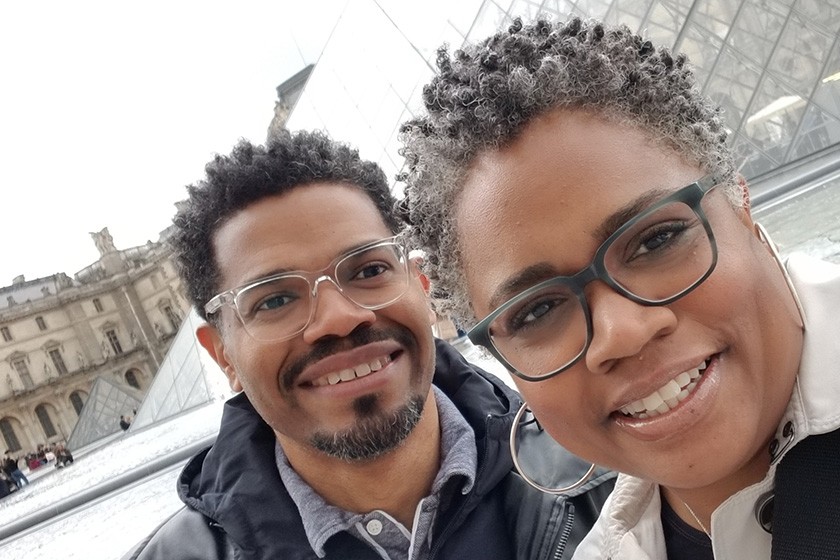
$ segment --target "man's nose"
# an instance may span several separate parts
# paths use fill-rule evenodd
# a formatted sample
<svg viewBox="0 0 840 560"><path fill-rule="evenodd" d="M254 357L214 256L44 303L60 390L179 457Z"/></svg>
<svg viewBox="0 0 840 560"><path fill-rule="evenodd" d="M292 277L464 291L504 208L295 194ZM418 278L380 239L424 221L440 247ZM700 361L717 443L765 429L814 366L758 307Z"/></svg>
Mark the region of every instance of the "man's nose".
<svg viewBox="0 0 840 560"><path fill-rule="evenodd" d="M377 315L372 311L364 308L355 303L342 293L341 289L331 277L323 276L316 280L312 296L312 314L309 322L303 333L304 341L310 344L326 336L343 337L348 335L360 325L374 323Z"/></svg>
<svg viewBox="0 0 840 560"><path fill-rule="evenodd" d="M586 292L593 327L592 338L584 359L588 369L596 373L607 373L618 360L639 354L651 341L673 331L677 323L676 314L667 306L648 306L637 303L623 296L602 282L596 281L588 286Z"/></svg>

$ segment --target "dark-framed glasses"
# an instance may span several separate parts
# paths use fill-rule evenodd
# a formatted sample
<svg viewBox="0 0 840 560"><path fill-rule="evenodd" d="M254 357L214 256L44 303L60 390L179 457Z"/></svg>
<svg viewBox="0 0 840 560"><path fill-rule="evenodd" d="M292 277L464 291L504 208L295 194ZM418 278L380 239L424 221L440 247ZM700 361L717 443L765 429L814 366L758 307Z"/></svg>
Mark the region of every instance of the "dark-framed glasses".
<svg viewBox="0 0 840 560"><path fill-rule="evenodd" d="M397 235L370 243L339 256L321 271L295 271L276 274L221 293L209 300L205 306L206 313L211 316L226 305L231 306L247 333L257 341L282 341L293 337L303 331L312 320L319 286L322 282L329 282L350 301L364 309L377 310L392 304L406 293L409 283L409 269L407 251Z"/></svg>
<svg viewBox="0 0 840 560"><path fill-rule="evenodd" d="M468 336L473 343L485 347L516 376L529 381L542 380L563 372L583 357L591 342L593 332L591 312L584 293L585 285L599 279L624 297L643 305L666 305L685 295L702 283L714 270L717 260L717 249L713 232L703 208L707 194L722 182L717 176L708 175L656 202L624 223L601 244L589 265L574 275L553 277L530 287L502 304L469 331Z"/></svg>

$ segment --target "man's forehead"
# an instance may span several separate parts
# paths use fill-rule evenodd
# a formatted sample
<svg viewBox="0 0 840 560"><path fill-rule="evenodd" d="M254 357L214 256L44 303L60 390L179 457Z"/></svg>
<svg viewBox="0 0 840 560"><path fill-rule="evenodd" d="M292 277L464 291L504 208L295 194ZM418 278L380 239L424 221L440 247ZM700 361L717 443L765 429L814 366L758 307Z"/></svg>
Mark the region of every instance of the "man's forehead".
<svg viewBox="0 0 840 560"><path fill-rule="evenodd" d="M318 184L299 188L284 194L266 197L240 210L219 226L213 237L214 252L223 284L222 289L227 289L267 276L293 270L320 270L338 256L368 243L393 235L373 201L362 188L341 184Z"/></svg>

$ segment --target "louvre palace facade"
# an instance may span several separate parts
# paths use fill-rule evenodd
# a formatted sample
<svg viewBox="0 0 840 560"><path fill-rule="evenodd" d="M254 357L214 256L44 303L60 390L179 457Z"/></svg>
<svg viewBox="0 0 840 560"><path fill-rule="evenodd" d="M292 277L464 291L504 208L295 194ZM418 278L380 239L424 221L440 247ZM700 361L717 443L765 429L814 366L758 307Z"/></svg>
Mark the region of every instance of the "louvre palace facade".
<svg viewBox="0 0 840 560"><path fill-rule="evenodd" d="M9 286L0 288L0 442L17 456L36 450L39 445L66 441L73 429L95 381L100 376L141 401L189 309L166 241L167 231L162 233L159 241L123 250L116 249L106 228L91 235L100 255L100 259L70 277L63 272L30 281L19 275ZM113 421L117 425L122 411L118 411Z"/></svg>

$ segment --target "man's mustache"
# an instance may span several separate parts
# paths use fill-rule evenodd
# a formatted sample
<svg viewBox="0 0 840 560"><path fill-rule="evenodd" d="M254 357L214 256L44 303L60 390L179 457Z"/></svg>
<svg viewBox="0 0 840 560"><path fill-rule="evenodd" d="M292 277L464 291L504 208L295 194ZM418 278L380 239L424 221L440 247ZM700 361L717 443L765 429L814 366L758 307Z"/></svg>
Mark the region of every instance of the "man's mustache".
<svg viewBox="0 0 840 560"><path fill-rule="evenodd" d="M311 364L332 355L372 343L381 341L394 340L406 348L415 347L415 339L411 332L405 327L397 327L377 328L362 325L344 337L332 337L322 339L314 343L312 347L307 353L296 360L282 373L281 377L283 389L289 392L294 386L296 381L306 367Z"/></svg>

